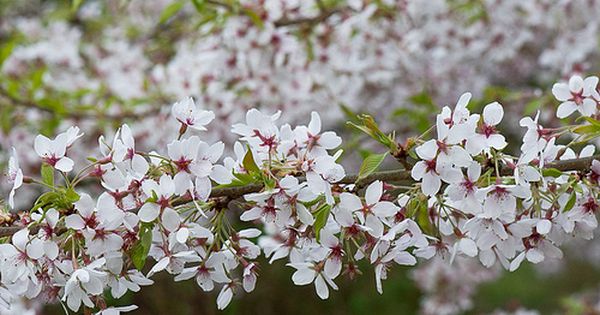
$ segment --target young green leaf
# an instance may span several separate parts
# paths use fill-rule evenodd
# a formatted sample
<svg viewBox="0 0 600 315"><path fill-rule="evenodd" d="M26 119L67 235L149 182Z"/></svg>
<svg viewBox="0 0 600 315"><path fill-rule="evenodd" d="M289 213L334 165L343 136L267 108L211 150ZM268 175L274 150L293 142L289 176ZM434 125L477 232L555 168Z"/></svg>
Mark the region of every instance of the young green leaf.
<svg viewBox="0 0 600 315"><path fill-rule="evenodd" d="M71 8L73 12L77 11L83 2L83 0L72 0L72 3Z"/></svg>
<svg viewBox="0 0 600 315"><path fill-rule="evenodd" d="M315 221L313 227L317 241L320 237L320 232L327 222L327 220L329 216L331 208L331 205L325 204L324 204L318 208L315 213Z"/></svg>
<svg viewBox="0 0 600 315"><path fill-rule="evenodd" d="M576 202L576 194L574 191L570 196L569 200L567 202L563 211L564 212L570 211L574 206Z"/></svg>
<svg viewBox="0 0 600 315"><path fill-rule="evenodd" d="M250 9L246 8L242 8L243 13L248 16L253 23L259 28L263 28L264 23L263 22L262 18L254 11Z"/></svg>
<svg viewBox="0 0 600 315"><path fill-rule="evenodd" d="M556 178L561 176L563 173L559 170L555 168L547 168L543 170L542 173L544 177L552 177Z"/></svg>
<svg viewBox="0 0 600 315"><path fill-rule="evenodd" d="M358 176L358 180L364 179L366 177L378 169L381 164L387 155L387 152L386 152L382 154L372 154L365 158L360 168Z"/></svg>
<svg viewBox="0 0 600 315"><path fill-rule="evenodd" d="M185 3L184 1L176 1L167 6L162 12L160 16L159 21L160 24L164 24L166 22L172 17L178 13L183 7Z"/></svg>
<svg viewBox="0 0 600 315"><path fill-rule="evenodd" d="M243 164L244 169L248 171L250 173L259 174L260 170L255 161L252 152L248 146L248 149L243 159L242 166Z"/></svg>
<svg viewBox="0 0 600 315"><path fill-rule="evenodd" d="M192 0L192 3L196 9L198 13L203 13L205 5L204 0Z"/></svg>
<svg viewBox="0 0 600 315"><path fill-rule="evenodd" d="M151 246L152 238L152 228L145 227L140 233L140 239L133 247L131 251L131 259L136 269L141 270L144 266Z"/></svg>
<svg viewBox="0 0 600 315"><path fill-rule="evenodd" d="M70 188L66 190L64 195L65 197L67 202L72 203L77 202L80 198L79 194L74 190Z"/></svg>
<svg viewBox="0 0 600 315"><path fill-rule="evenodd" d="M46 185L54 187L54 171L53 167L46 163L43 163L41 168L41 172L42 180Z"/></svg>

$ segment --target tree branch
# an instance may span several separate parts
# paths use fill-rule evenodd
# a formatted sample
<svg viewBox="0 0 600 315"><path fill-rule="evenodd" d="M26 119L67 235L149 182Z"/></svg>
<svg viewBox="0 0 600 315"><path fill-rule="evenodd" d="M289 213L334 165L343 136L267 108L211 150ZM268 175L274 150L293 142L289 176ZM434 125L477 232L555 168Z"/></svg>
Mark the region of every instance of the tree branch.
<svg viewBox="0 0 600 315"><path fill-rule="evenodd" d="M392 170L386 171L375 172L358 181L358 175L348 175L336 184L351 184L366 185L378 180L386 182L394 182L412 180L411 172L406 170ZM242 196L246 194L260 192L265 186L259 183L255 183L243 186L215 188L211 191L210 198L215 198L226 197L230 199L234 199ZM600 160L600 155L590 157L566 160L552 162L545 165L544 169L552 168L562 171L589 171L593 160ZM0 237L4 237L12 235L25 227L13 226L7 227L0 227ZM509 176L513 174L514 170L508 167L503 167L500 171L502 176ZM192 201L192 198L184 198L173 203L173 206L183 205ZM38 228L34 227L31 232L36 232Z"/></svg>
<svg viewBox="0 0 600 315"><path fill-rule="evenodd" d="M313 25L322 22L326 20L334 14L342 11L342 8L332 8L330 9L326 8L323 2L319 0L317 0L317 5L321 13L313 17L302 17L294 19L282 18L274 22L275 27L279 27L296 25L303 24ZM222 1L216 0L206 0L205 3L219 7L225 8L228 11L236 13L236 7L228 3Z"/></svg>
<svg viewBox="0 0 600 315"><path fill-rule="evenodd" d="M326 20L333 15L342 11L342 8L336 8L332 9L321 9L321 13L319 15L312 17L305 17L294 19L282 18L274 22L275 27L291 26L294 25L305 24L312 25L317 24Z"/></svg>
<svg viewBox="0 0 600 315"><path fill-rule="evenodd" d="M18 98L10 93L0 85L0 96L17 106L40 110L52 114L58 114L66 116L73 119L108 119L117 121L121 121L125 119L134 119L146 117L157 114L160 110L160 107L156 106L152 109L137 113L129 111L116 114L110 114L102 113L66 111L67 112L58 112L53 109L44 106L31 100Z"/></svg>

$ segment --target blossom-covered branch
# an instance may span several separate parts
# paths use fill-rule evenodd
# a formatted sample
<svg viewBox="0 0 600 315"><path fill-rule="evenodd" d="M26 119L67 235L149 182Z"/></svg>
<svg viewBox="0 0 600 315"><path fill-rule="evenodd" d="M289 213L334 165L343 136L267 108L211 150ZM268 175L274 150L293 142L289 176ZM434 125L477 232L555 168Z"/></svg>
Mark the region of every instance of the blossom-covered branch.
<svg viewBox="0 0 600 315"><path fill-rule="evenodd" d="M340 184L358 184L367 185L377 181L391 182L404 181L414 181L411 176L411 172L404 170L397 170L395 171L381 171L373 173L361 178L358 174L347 175L337 183ZM585 172L589 170L594 160L600 160L600 155L594 156L558 161L547 164L544 168L548 170L567 171L576 171ZM255 183L241 186L216 188L211 191L209 198L227 197L229 199L234 199L247 194L260 192L265 186L260 183ZM22 226L5 226L0 228L0 237L10 236L22 229ZM507 176L512 174L514 170L508 167L505 167L500 170L501 175ZM176 206L185 204L194 201L190 198L184 198L173 203ZM31 231L35 234L39 230L35 229Z"/></svg>
<svg viewBox="0 0 600 315"><path fill-rule="evenodd" d="M226 144L204 142L200 137L215 117L213 112L199 108L191 97L172 105L172 118L179 123L178 136L164 147L139 150L131 128L124 123L109 140L104 134L98 138L98 154L88 157L88 164L77 167L70 154L84 135L74 125L52 139L38 134L33 146L41 164L41 176L26 175L19 165L19 152L13 149L7 176L12 185L7 204L14 209L16 192L31 184L44 189L29 211L10 216L13 226L2 230L6 243L0 247L0 298L7 306L18 297L34 298L41 295L65 304L73 312L83 308L104 311L103 292L110 290L115 299L153 283L150 277L165 270L177 281L194 279L205 292L220 287L217 303L220 310L228 305L237 290L253 291L259 274L257 259L262 252L271 262L284 258L295 271L291 280L298 285L314 284L318 297L328 299L330 290L338 290L335 280L342 274L353 278L361 273L357 261L366 260L372 267L378 292L383 292L382 282L393 265L416 265L418 260L438 256L453 262L456 256L477 257L486 268L498 264L511 271L516 270L525 259L533 263L564 255L558 246L571 237L591 238L597 225L600 167L591 139L600 135L598 79L573 76L568 84L555 83L552 94L561 102L556 115L564 119L578 110L584 124L547 128L540 124L538 115L519 120L525 132L519 153L505 152L509 144L498 128L504 116L503 106L496 102L485 105L481 115L469 112L470 93L463 94L453 108L447 106L436 116L435 137L428 140L430 131L413 138L404 145L397 143L393 135L384 134L373 120L362 115L353 125L385 146L399 160L411 159L407 170L376 172L388 153L367 156L356 175L348 175L341 164L343 140L333 131L323 131L320 114L312 111L308 125L277 124L281 113L267 114L253 108L247 112L245 122L234 124L230 130L239 138L231 150L234 154L221 160ZM254 226L240 229L238 219ZM572 146L587 144L578 154ZM153 259L152 268L144 266Z"/></svg>

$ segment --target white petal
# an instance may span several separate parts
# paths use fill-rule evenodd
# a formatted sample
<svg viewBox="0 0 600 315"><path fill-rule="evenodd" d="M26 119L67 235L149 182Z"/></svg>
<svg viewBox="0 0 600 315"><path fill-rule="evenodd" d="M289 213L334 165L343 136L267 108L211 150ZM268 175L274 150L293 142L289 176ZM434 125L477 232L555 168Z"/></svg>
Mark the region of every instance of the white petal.
<svg viewBox="0 0 600 315"><path fill-rule="evenodd" d="M377 238L379 238L383 235L384 227L384 226L380 219L373 215L367 215L365 223L365 226L369 228L369 234Z"/></svg>
<svg viewBox="0 0 600 315"><path fill-rule="evenodd" d="M341 260L336 258L331 258L326 260L324 270L325 274L332 279L337 277L341 272L342 266Z"/></svg>
<svg viewBox="0 0 600 315"><path fill-rule="evenodd" d="M550 221L546 219L541 219L536 225L536 229L538 233L544 235L549 233L551 229L552 225Z"/></svg>
<svg viewBox="0 0 600 315"><path fill-rule="evenodd" d="M228 169L221 165L214 165L209 177L219 184L230 184L234 177L231 171L231 170Z"/></svg>
<svg viewBox="0 0 600 315"><path fill-rule="evenodd" d="M299 203L296 206L298 216L301 222L306 225L311 225L314 223L314 219L312 215L305 206Z"/></svg>
<svg viewBox="0 0 600 315"><path fill-rule="evenodd" d="M583 96L587 96L591 95L596 92L596 90L599 80L599 78L595 76L589 76L591 77L587 77L584 81L584 87Z"/></svg>
<svg viewBox="0 0 600 315"><path fill-rule="evenodd" d="M345 193L340 194L340 201L339 206L344 209L351 211L355 211L361 209L363 206L362 202L359 197L353 194L344 192Z"/></svg>
<svg viewBox="0 0 600 315"><path fill-rule="evenodd" d="M568 85L563 83L555 83L552 88L552 92L556 99L560 101L566 101L572 97L571 91L569 89Z"/></svg>
<svg viewBox="0 0 600 315"><path fill-rule="evenodd" d="M58 170L62 171L63 172L69 172L73 169L74 163L70 158L64 157L57 161L57 162L54 167Z"/></svg>
<svg viewBox="0 0 600 315"><path fill-rule="evenodd" d="M423 161L418 161L413 167L411 171L411 177L416 180L418 181L422 179L427 171L427 166L425 162Z"/></svg>
<svg viewBox="0 0 600 315"><path fill-rule="evenodd" d="M167 267L170 261L170 259L167 255L167 257L164 257L155 264L148 274L148 277L150 277L154 274L163 270Z"/></svg>
<svg viewBox="0 0 600 315"><path fill-rule="evenodd" d="M176 240L180 243L184 244L187 240L190 234L189 229L185 228L182 228L178 230L176 234Z"/></svg>
<svg viewBox="0 0 600 315"><path fill-rule="evenodd" d="M158 216L160 212L160 210L159 206L153 203L145 203L140 209L138 213L139 219L143 222L151 222L155 220Z"/></svg>
<svg viewBox="0 0 600 315"><path fill-rule="evenodd" d="M27 255L31 258L35 260L41 258L44 254L44 245L42 240L36 238L31 241L27 246Z"/></svg>
<svg viewBox="0 0 600 315"><path fill-rule="evenodd" d="M576 75L575 75L571 77L569 81L569 87L570 91L577 93L583 90L584 85L584 81L583 80L580 76Z"/></svg>
<svg viewBox="0 0 600 315"><path fill-rule="evenodd" d="M383 193L383 184L381 181L377 180L369 185L366 190L365 194L365 198L366 202L368 205L372 205L378 202L380 199Z"/></svg>
<svg viewBox="0 0 600 315"><path fill-rule="evenodd" d="M514 271L519 268L520 265L524 259L526 254L525 252L522 252L514 258L511 262L510 264L509 271L513 272Z"/></svg>
<svg viewBox="0 0 600 315"><path fill-rule="evenodd" d="M381 201L383 202L379 202L373 206L372 210L375 214L376 216L381 217L388 217L394 215L399 209L399 207L398 207L391 202L385 201Z"/></svg>
<svg viewBox="0 0 600 315"><path fill-rule="evenodd" d="M251 221L256 220L262 217L262 209L257 207L255 207L251 209L247 211L246 211L240 215L240 220L245 221Z"/></svg>
<svg viewBox="0 0 600 315"><path fill-rule="evenodd" d="M595 100L588 98L586 98L578 109L580 109L579 110L583 116L591 116L595 114L597 110L597 104Z"/></svg>
<svg viewBox="0 0 600 315"><path fill-rule="evenodd" d="M535 264L536 264L543 261L544 259L544 254L540 249L536 248L529 249L526 253L527 260Z"/></svg>
<svg viewBox="0 0 600 315"><path fill-rule="evenodd" d="M174 210L170 208L165 208L161 217L163 226L169 231L173 231L177 230L180 224L180 218L178 213Z"/></svg>
<svg viewBox="0 0 600 315"><path fill-rule="evenodd" d="M316 274L315 270L314 270L310 268L301 268L296 271L292 276L292 279L295 285L306 285L311 283L315 278Z"/></svg>
<svg viewBox="0 0 600 315"><path fill-rule="evenodd" d="M496 259L495 253L491 250L481 250L479 256L479 258L481 262L484 266L488 268L492 266L495 263Z"/></svg>
<svg viewBox="0 0 600 315"><path fill-rule="evenodd" d="M29 231L26 227L13 234L12 238L12 242L14 246L18 249L22 251L26 251L26 246L29 239Z"/></svg>
<svg viewBox="0 0 600 315"><path fill-rule="evenodd" d="M34 149L39 156L43 156L49 153L50 152L51 144L51 140L46 137L42 135L38 135L35 139L34 144Z"/></svg>
<svg viewBox="0 0 600 315"><path fill-rule="evenodd" d="M483 114L484 122L488 125L494 126L500 123L503 117L504 113L502 105L501 105L497 102L493 102L493 103L486 105L483 111Z"/></svg>
<svg viewBox="0 0 600 315"><path fill-rule="evenodd" d="M233 292L229 285L227 285L223 287L223 288L220 292L217 298L217 305L219 310L222 310L226 308L231 301L233 296Z"/></svg>
<svg viewBox="0 0 600 315"><path fill-rule="evenodd" d="M428 173L426 173L423 177L421 187L424 194L430 196L435 195L439 190L441 186L441 182L440 177L434 174Z"/></svg>
<svg viewBox="0 0 600 315"><path fill-rule="evenodd" d="M436 141L436 140L432 139L424 143L420 146L415 149L415 150L417 154L421 159L428 160L435 158L438 148Z"/></svg>
<svg viewBox="0 0 600 315"><path fill-rule="evenodd" d="M315 280L315 286L317 294L320 298L324 300L328 298L329 296L329 290L327 285L323 277L324 276L318 276Z"/></svg>
<svg viewBox="0 0 600 315"><path fill-rule="evenodd" d="M319 144L324 148L329 150L334 149L341 145L342 141L342 138L338 136L335 132L329 131L328 131L321 134L319 140Z"/></svg>
<svg viewBox="0 0 600 315"><path fill-rule="evenodd" d="M76 230L80 230L84 228L85 227L85 223L81 217L82 216L80 216L76 214L72 214L65 218L65 223L67 228L75 229Z"/></svg>
<svg viewBox="0 0 600 315"><path fill-rule="evenodd" d="M557 117L561 119L569 116L574 112L576 111L578 107L574 102L570 101L566 101L559 105L559 106L556 113Z"/></svg>
<svg viewBox="0 0 600 315"><path fill-rule="evenodd" d="M459 242L459 249L466 255L470 257L474 257L477 255L478 251L476 243L472 240L468 238L462 238Z"/></svg>
<svg viewBox="0 0 600 315"><path fill-rule="evenodd" d="M321 120L319 115L317 112L313 111L312 113L311 111L311 119L309 123L308 128L309 132L313 135L316 135L320 133L321 129Z"/></svg>

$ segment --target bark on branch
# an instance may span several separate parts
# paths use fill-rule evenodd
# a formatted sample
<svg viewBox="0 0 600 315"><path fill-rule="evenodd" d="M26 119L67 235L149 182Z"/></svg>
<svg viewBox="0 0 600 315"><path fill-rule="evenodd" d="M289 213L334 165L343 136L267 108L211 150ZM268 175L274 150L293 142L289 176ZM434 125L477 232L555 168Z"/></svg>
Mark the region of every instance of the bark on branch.
<svg viewBox="0 0 600 315"><path fill-rule="evenodd" d="M386 182L394 182L412 180L410 171L404 170L391 170L385 171L375 172L358 181L358 175L349 175L343 178L338 184L351 184L366 185L378 180ZM546 164L543 168L547 169L552 168L561 171L587 171L589 170L593 160L600 160L600 155L590 157L582 158L558 161ZM264 187L261 183L256 183L243 186L216 188L211 191L210 198L226 197L230 199L234 199L242 196L246 194L260 192ZM24 227L11 226L9 227L0 227L0 237L10 236ZM504 167L499 170L502 176L508 176L512 175L514 170L508 167ZM173 206L183 205L193 200L184 198L174 203ZM34 228L31 231L35 233L38 229Z"/></svg>

